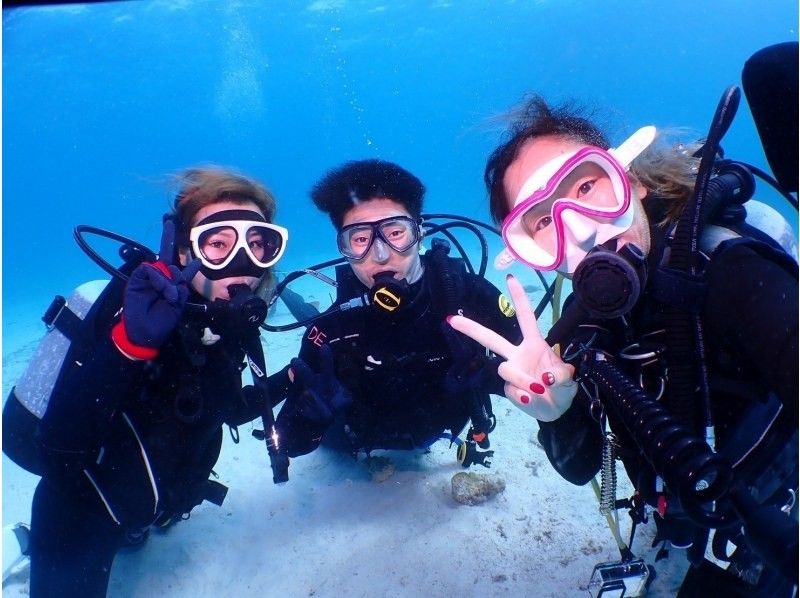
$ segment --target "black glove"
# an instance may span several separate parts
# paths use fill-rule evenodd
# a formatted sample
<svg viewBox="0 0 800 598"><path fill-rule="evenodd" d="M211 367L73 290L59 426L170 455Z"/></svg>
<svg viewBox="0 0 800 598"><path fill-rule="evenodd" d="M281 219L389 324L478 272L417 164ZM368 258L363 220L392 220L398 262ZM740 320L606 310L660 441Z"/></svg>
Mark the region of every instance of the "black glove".
<svg viewBox="0 0 800 598"><path fill-rule="evenodd" d="M189 284L201 267L200 260L194 260L181 270L173 263L175 230L175 226L172 220L165 219L158 262L144 262L133 270L124 292L122 320L112 332L112 337L119 348L125 353L134 357L152 359L177 325L189 295Z"/></svg>
<svg viewBox="0 0 800 598"><path fill-rule="evenodd" d="M338 380L335 375L332 350L327 344L320 349L320 373L314 373L311 369L302 359L296 358L292 360L290 364L294 374L293 387L299 390L291 393L287 400L287 404L282 409L278 419L285 417L285 413L292 413L325 427L331 423L336 415L346 410L352 403L352 395Z"/></svg>
<svg viewBox="0 0 800 598"><path fill-rule="evenodd" d="M452 364L445 376L445 387L449 393L456 394L465 392L469 390L479 390L495 394L502 394L503 382L496 371L503 359L498 356L488 356L485 349L477 343L454 329L446 322L442 324L441 329L450 350Z"/></svg>
<svg viewBox="0 0 800 598"><path fill-rule="evenodd" d="M225 416L225 424L229 426L234 427L247 423L261 416L264 410L264 395L259 389L252 385L243 386L241 396L237 398L232 398Z"/></svg>

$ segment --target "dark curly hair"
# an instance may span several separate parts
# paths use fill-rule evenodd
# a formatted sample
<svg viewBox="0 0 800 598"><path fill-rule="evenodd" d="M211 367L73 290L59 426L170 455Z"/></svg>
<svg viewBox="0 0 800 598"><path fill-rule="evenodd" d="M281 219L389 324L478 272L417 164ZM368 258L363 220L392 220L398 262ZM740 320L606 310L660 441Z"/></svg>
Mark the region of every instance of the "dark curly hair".
<svg viewBox="0 0 800 598"><path fill-rule="evenodd" d="M506 139L489 157L484 174L484 179L489 196L489 207L492 218L499 225L510 212L503 179L507 170L519 155L521 148L528 140L545 136L554 136L605 149L611 147L609 140L599 127L590 120L586 110L576 107L573 102L552 107L541 96L532 95L518 108L505 115L510 122ZM655 222L664 223L677 219L693 192L699 159L693 157L699 144L672 144L670 138L679 134L679 130L661 130L654 142L634 160L630 167L629 176L653 193L645 204L650 210ZM656 204L655 197L661 200Z"/></svg>
<svg viewBox="0 0 800 598"><path fill-rule="evenodd" d="M509 114L510 123L506 141L496 148L488 159L484 174L484 180L489 196L491 216L497 224L501 223L510 212L503 182L504 176L508 168L517 157L523 144L530 139L545 136L557 136L604 148L610 147L607 137L572 105L550 106L541 96L533 95L523 105Z"/></svg>
<svg viewBox="0 0 800 598"><path fill-rule="evenodd" d="M348 161L340 167L331 170L311 189L311 197L315 205L322 211L328 214L332 222L337 229L341 228L346 213L359 203L376 198L387 198L402 204L412 217L416 219L420 217L425 189L421 181L411 173L394 163L377 159Z"/></svg>

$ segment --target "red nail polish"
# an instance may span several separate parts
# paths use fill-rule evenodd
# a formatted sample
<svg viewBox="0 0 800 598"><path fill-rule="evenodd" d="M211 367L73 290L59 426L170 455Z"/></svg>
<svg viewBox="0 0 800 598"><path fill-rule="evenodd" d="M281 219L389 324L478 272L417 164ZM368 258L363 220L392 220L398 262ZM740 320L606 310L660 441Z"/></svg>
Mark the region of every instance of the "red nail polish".
<svg viewBox="0 0 800 598"><path fill-rule="evenodd" d="M530 397L529 397L525 395L521 395L520 398L521 403L526 404L528 404L530 401Z"/></svg>
<svg viewBox="0 0 800 598"><path fill-rule="evenodd" d="M555 382L555 377L553 373L551 372L547 372L543 373L542 378L543 383L547 386L552 386Z"/></svg>
<svg viewBox="0 0 800 598"><path fill-rule="evenodd" d="M449 325L453 316L452 315L448 315L447 317L446 315L446 321Z"/></svg>
<svg viewBox="0 0 800 598"><path fill-rule="evenodd" d="M536 382L532 382L530 386L530 390L535 393L538 394L544 394L545 390L544 386Z"/></svg>

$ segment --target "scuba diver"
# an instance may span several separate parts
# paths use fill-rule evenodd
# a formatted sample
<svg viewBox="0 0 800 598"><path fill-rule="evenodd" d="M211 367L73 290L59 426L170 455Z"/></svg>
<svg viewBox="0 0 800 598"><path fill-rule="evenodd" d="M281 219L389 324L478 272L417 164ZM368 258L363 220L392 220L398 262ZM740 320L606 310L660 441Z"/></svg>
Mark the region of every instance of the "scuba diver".
<svg viewBox="0 0 800 598"><path fill-rule="evenodd" d="M253 368L255 385L242 386L245 358L265 368L258 329L267 313L267 303L258 295L259 287L271 286L272 268L286 250L287 230L272 223L276 207L274 196L257 181L214 166L183 171L173 211L164 218L161 248L157 257L135 242L122 246L125 262L119 272L100 258L98 262L114 275L95 300L84 286L66 302L59 297L44 318L50 330L6 403L3 414L3 450L12 460L41 477L33 497L30 533L31 596L105 596L112 564L118 548L144 539L151 525L164 526L185 517L205 499L221 505L227 489L209 477L220 453L224 423L233 428L260 416L271 421L271 406ZM104 236L125 239L103 230Z"/></svg>
<svg viewBox="0 0 800 598"><path fill-rule="evenodd" d="M539 439L552 465L565 480L583 486L600 471L603 487L598 492L603 514L629 508L635 527L652 509L664 556L667 542L686 550L691 565L678 595L791 596L797 583L798 385L798 277L795 244L786 249L749 223L751 212L778 212L749 200L755 187L750 167L725 159L718 144L735 113L739 89L731 87L722 99L707 139L698 150L657 141L655 127L643 127L616 149L593 123L569 107L553 107L538 95L529 100L511 125L509 138L490 155L485 172L492 217L501 224L505 249L495 262L501 268L516 260L538 271L556 271L572 281L572 293L560 318L543 339L518 280L507 280L525 339L516 346L467 318L453 317L450 325L507 359L500 367L509 400L539 421ZM592 596L616 588L645 590L646 568L635 561L616 531L623 565L605 568ZM616 458L622 461L636 491L632 500L617 500L613 484Z"/></svg>
<svg viewBox="0 0 800 598"><path fill-rule="evenodd" d="M331 171L315 185L310 195L318 208L328 214L336 230L338 250L348 262L336 268L337 297L332 307L308 323L298 357L283 371L270 377L271 388L278 388L282 377L285 401L276 420L277 430L290 457L314 451L325 438L326 446L347 447L354 455L379 449L400 450L425 449L441 437L457 444L458 460L466 467L473 463L490 466L489 435L495 424L489 394L502 392L502 381L496 373L496 358L478 344L456 333L444 322L448 316L462 312L499 331L512 342L521 338L508 300L481 276L468 272L462 260L448 257L449 245L444 239L433 239L431 249L420 255L424 233L421 221L424 186L414 175L394 163L380 160L351 161ZM459 436L469 421L471 425L465 440Z"/></svg>

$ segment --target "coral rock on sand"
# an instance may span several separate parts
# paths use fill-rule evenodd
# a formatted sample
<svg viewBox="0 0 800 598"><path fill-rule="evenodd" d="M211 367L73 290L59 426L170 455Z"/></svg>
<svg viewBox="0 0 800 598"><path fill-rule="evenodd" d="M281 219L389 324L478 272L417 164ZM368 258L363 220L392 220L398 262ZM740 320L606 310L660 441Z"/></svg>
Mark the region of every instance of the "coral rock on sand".
<svg viewBox="0 0 800 598"><path fill-rule="evenodd" d="M382 482L393 476L395 472L395 467L391 460L387 458L379 456L372 456L368 458L367 467L373 481L378 482Z"/></svg>
<svg viewBox="0 0 800 598"><path fill-rule="evenodd" d="M481 474L469 472L459 472L453 476L451 481L452 485L452 497L459 503L472 506L486 502L492 497L504 491L506 485L504 479L497 475L487 474Z"/></svg>

